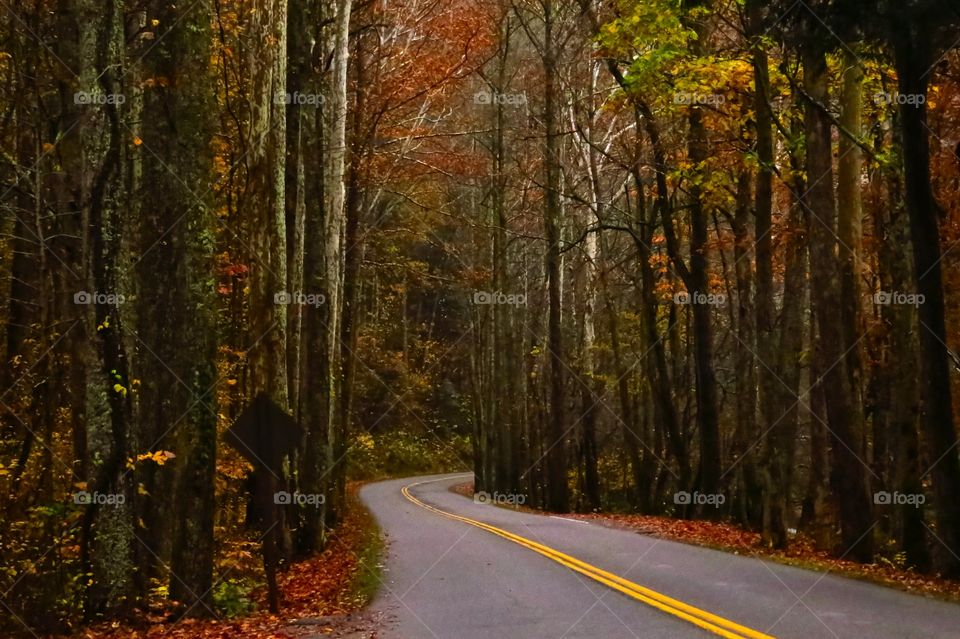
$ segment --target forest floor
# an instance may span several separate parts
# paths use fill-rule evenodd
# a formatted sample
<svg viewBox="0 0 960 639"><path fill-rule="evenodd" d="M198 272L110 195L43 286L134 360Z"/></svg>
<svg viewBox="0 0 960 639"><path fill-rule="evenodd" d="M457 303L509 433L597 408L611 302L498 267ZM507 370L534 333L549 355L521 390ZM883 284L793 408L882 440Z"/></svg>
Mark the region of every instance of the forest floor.
<svg viewBox="0 0 960 639"><path fill-rule="evenodd" d="M380 622L362 610L376 593L380 578L379 572L383 543L378 527L357 496L359 484L349 486L349 505L345 519L331 534L330 542L322 553L310 559L295 563L278 575L281 597L281 613L275 616L267 611L265 587L255 589L248 595L253 612L224 619L181 619L170 611L156 611L131 624L112 623L89 626L72 635L52 637L48 639L217 639L303 639L325 637L348 639L374 639ZM262 567L252 560L246 568L261 573L252 577L262 584ZM250 555L255 560L260 555Z"/></svg>
<svg viewBox="0 0 960 639"><path fill-rule="evenodd" d="M960 602L960 581L944 579L934 575L927 575L904 569L885 559L873 564L863 564L834 557L830 551L818 548L813 539L801 533L794 536L787 550L776 550L762 544L760 533L750 531L730 523L678 519L667 517L630 514L596 513L563 513L564 517L592 522L601 525L674 541L707 547L735 554L769 560L788 565L867 581L909 592L952 601ZM473 481L451 487L452 491L472 499L474 492ZM519 507L519 509L542 514L542 511Z"/></svg>

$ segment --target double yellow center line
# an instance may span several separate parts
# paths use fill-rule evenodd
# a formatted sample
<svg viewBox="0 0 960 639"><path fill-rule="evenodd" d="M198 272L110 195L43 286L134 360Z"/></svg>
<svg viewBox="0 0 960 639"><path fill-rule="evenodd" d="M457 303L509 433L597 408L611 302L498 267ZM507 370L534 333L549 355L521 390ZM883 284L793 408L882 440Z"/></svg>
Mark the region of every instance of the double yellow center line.
<svg viewBox="0 0 960 639"><path fill-rule="evenodd" d="M482 529L540 554L572 570L641 602L693 624L707 631L728 639L776 639L771 636L746 627L727 619L692 606L630 581L537 542L485 523L441 510L425 503L412 495L410 489L416 486L443 480L447 478L411 483L401 489L403 496L413 503L432 512Z"/></svg>

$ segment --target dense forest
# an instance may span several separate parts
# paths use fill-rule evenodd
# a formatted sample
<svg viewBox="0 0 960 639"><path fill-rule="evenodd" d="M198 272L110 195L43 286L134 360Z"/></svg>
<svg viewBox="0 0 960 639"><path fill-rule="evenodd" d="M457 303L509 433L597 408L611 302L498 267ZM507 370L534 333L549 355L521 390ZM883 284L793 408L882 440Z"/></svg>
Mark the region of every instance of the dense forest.
<svg viewBox="0 0 960 639"><path fill-rule="evenodd" d="M619 512L726 521L761 533L764 546L786 549L800 533L837 557L960 578L960 71L960 6L949 0L189 0L0 0L0 631L63 632L98 620L127 619L158 602L177 602L177 618L216 615L215 599L232 563L269 535L282 564L322 552L345 517L350 481L438 470L474 470L476 488L553 512ZM300 434L275 468L225 435L258 395L267 398L299 424ZM259 510L249 497L259 483L299 496Z"/></svg>

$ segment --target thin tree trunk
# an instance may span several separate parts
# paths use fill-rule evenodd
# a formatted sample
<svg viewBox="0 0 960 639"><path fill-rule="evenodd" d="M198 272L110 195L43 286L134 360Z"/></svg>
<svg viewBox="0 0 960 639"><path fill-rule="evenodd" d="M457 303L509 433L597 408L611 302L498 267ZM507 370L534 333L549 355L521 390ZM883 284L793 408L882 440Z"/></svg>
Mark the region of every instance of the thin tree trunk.
<svg viewBox="0 0 960 639"><path fill-rule="evenodd" d="M758 518L755 514L759 509L760 494L757 476L753 437L757 422L757 382L756 365L753 346L756 340L753 286L753 271L750 255L753 242L748 226L751 209L749 201L751 194L749 172L739 176L736 209L732 222L735 240L734 251L737 298L737 312L736 321L738 344L736 351L736 425L733 444L732 457L737 465L736 471L738 491L736 511L742 523L748 525L756 522Z"/></svg>
<svg viewBox="0 0 960 639"><path fill-rule="evenodd" d="M557 72L556 18L553 0L545 0L544 5L544 50L541 54L544 77L544 116L546 129L545 152L546 179L545 186L544 228L546 239L545 269L547 278L549 307L548 319L549 381L549 418L545 432L547 495L546 507L553 512L566 512L569 508L566 454L565 450L566 424L564 404L564 361L561 318L560 190L561 173L559 119L559 96Z"/></svg>
<svg viewBox="0 0 960 639"><path fill-rule="evenodd" d="M346 218L346 134L348 111L349 30L353 0L336 0L335 4L331 87L329 105L330 129L328 148L328 161L325 190L329 201L324 220L324 257L326 277L326 315L328 379L328 401L326 467L328 489L327 494L327 525L335 523L345 501L346 461L346 424L342 423L340 409L343 375L339 343L342 312L343 245L342 240Z"/></svg>

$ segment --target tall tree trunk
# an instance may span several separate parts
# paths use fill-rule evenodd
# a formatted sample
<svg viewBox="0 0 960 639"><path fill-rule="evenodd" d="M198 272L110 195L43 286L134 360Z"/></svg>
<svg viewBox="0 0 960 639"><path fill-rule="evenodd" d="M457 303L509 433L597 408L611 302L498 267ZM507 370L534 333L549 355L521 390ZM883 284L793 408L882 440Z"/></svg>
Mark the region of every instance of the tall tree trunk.
<svg viewBox="0 0 960 639"><path fill-rule="evenodd" d="M754 105L757 115L757 153L759 165L755 195L756 325L756 351L759 362L758 396L761 418L759 431L764 443L763 482L763 541L773 546L782 547L787 543L783 504L778 501L782 485L781 479L777 476L780 465L775 462L780 451L771 445L770 437L778 426L780 415L776 412L778 392L776 372L769 370L775 363L772 219L773 198L772 181L774 168L773 125L770 109L770 87L768 55L761 35L766 31L763 16L763 3L758 0L750 0L747 5L755 83Z"/></svg>
<svg viewBox="0 0 960 639"><path fill-rule="evenodd" d="M553 0L543 2L544 14L544 49L541 53L544 76L545 164L546 169L544 223L546 242L545 268L548 289L549 415L545 431L547 498L546 507L555 512L566 512L569 508L569 495L565 444L566 424L564 405L564 362L561 317L560 189L561 171L559 120L558 59L555 6Z"/></svg>
<svg viewBox="0 0 960 639"><path fill-rule="evenodd" d="M139 192L139 209L147 211L159 233L145 236L137 276L148 299L141 303L141 323L150 325L143 338L144 358L161 357L163 362L150 362L157 375L146 381L155 411L141 418L145 445L158 445L150 436L170 430L177 457L171 468L159 469L159 473L177 472L171 498L172 513L147 513L152 525L163 528L164 515L172 519L169 589L172 597L188 605L188 614L212 615L217 415L215 384L217 351L214 247L214 203L209 185L213 179L214 77L201 71L210 67L212 3L204 0L184 16L166 2L156 2L148 13L163 29L154 36L164 45L149 49L142 61L146 77L177 78L177 90L148 89L143 101L143 169L149 178ZM166 310L169 331L155 332L156 318L151 312L160 302ZM158 273L178 273L173 280L159 281ZM152 490L169 490L170 482L152 485ZM154 244L161 232L167 240L161 247Z"/></svg>
<svg viewBox="0 0 960 639"><path fill-rule="evenodd" d="M857 142L842 133L839 137L837 186L838 206L838 226L841 290L840 303L844 342L848 350L846 354L848 374L855 404L863 406L862 377L862 348L859 344L863 330L859 280L861 276L862 242L862 152ZM862 91L863 73L856 55L847 48L843 49L843 62L840 123L849 134L860 137L862 126Z"/></svg>
<svg viewBox="0 0 960 639"><path fill-rule="evenodd" d="M287 22L287 0L256 0L253 6L249 29L252 45L248 62L251 75L250 117L246 133L248 186L246 204L251 221L250 248L255 260L251 267L249 325L249 384L252 396L264 394L283 410L289 410L287 356L287 300L276 297L288 292L285 184L286 150L286 106L282 98L286 92ZM270 567L278 565L281 548L286 546L286 533L282 509L269 503L264 532L264 562L267 568L270 611L276 613L280 605L274 574ZM255 480L264 494L276 493L284 483L277 470L261 468L256 472Z"/></svg>
<svg viewBox="0 0 960 639"><path fill-rule="evenodd" d="M880 476L886 480L883 490L895 490L905 494L919 494L923 491L919 433L921 413L919 335L916 310L910 306L889 304L878 307L883 325L872 386L875 390L873 400L874 442L887 442L886 451L875 444L875 462ZM879 174L874 180L881 209L874 212L875 236L882 244L884 257L878 260L878 273L882 291L910 291L914 277L910 245L909 219L900 190L900 176L892 175L884 179ZM899 537L908 564L923 572L932 566L927 542L924 507L905 504L883 519L891 523L885 527L888 532Z"/></svg>
<svg viewBox="0 0 960 639"><path fill-rule="evenodd" d="M123 185L124 149L121 106L116 98L111 102L81 106L79 135L80 157L74 173L80 180L80 204L83 226L84 274L87 290L74 300L80 305L87 346L83 363L86 371L86 393L85 402L87 491L93 496L104 496L110 501L91 500L83 516L83 562L91 574L86 613L90 617L119 614L133 604L134 572L133 483L125 467L133 448L131 426L133 422L130 367L127 338L127 313L122 312L121 296L131 295L124 275L129 257L122 239L128 193ZM123 96L122 78L124 33L121 1L77 0L79 90L93 95Z"/></svg>
<svg viewBox="0 0 960 639"><path fill-rule="evenodd" d="M938 535L943 547L938 546L937 566L947 576L960 576L960 562L955 549L960 548L960 501L955 498L960 484L960 456L954 420L941 263L942 256L938 223L941 211L934 197L930 181L930 153L926 101L914 100L900 106L901 127L907 210L909 214L917 292L924 297L924 303L919 306L923 407L924 441L926 456L932 465L928 472L932 478ZM902 30L895 39L895 54L900 96L926 96L931 67L935 59L930 40L922 28L923 22L899 26Z"/></svg>
<svg viewBox="0 0 960 639"><path fill-rule="evenodd" d="M346 424L341 421L340 405L343 380L342 375L340 340L340 320L342 315L343 237L346 215L346 137L348 110L349 31L353 0L336 0L333 18L333 48L329 107L330 131L328 138L328 160L325 190L328 200L324 221L324 237L323 250L326 279L326 353L328 368L327 390L328 402L326 466L327 480L327 525L335 523L345 501L346 471Z"/></svg>
<svg viewBox="0 0 960 639"><path fill-rule="evenodd" d="M694 178L690 187L690 208L691 224L689 273L682 269L679 271L690 294L692 303L697 419L700 442L699 486L703 493L712 495L720 492L721 461L721 446L716 376L714 370L714 340L711 316L711 305L701 302L709 293L708 218L699 181ZM688 117L689 131L688 155L695 172L700 173L709 153L709 143L702 110L699 106L692 106ZM704 41L708 33L706 19L701 15L695 18L692 25L697 35L692 45L695 54L702 55L706 52ZM705 0L685 1L685 10L709 11L709 2ZM706 507L700 515L718 516L718 508ZM678 261L678 256L673 254L672 259Z"/></svg>
<svg viewBox="0 0 960 639"><path fill-rule="evenodd" d="M825 399L828 426L833 444L832 486L839 508L843 552L858 561L869 562L873 557L872 521L861 432L862 421L851 386L846 361L847 343L836 311L841 289L835 232L837 216L833 179L832 129L830 117L821 107L829 103L826 56L812 36L801 52L804 71L804 88L809 99L805 112L806 142L806 168L810 187L806 199L812 216L810 245L811 257L812 303L820 333L816 346L816 358Z"/></svg>

